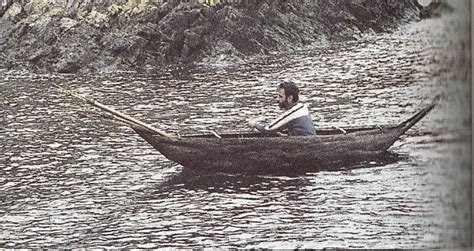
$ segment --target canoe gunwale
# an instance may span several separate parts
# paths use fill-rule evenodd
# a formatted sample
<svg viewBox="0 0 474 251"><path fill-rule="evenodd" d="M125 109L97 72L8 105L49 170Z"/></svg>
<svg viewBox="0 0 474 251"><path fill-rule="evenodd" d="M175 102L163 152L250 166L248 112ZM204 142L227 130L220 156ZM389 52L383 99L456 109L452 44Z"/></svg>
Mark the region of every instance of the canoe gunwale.
<svg viewBox="0 0 474 251"><path fill-rule="evenodd" d="M342 135L365 131L377 130L384 131L382 130L398 127L399 125L388 124L390 125L377 125L361 127L362 126L357 126L337 128L333 127L320 128L316 129L317 133L316 137L317 136L336 135ZM223 132L221 133L217 132L219 136L223 139L232 138L265 138L288 137L275 134L264 134L259 132L249 131L237 131L235 132ZM180 138L218 138L213 134L196 133L198 134L192 134L180 135L179 139ZM295 137L302 137L300 136L292 136ZM304 136L307 137L312 137L310 136ZM344 131L340 130L343 129Z"/></svg>
<svg viewBox="0 0 474 251"><path fill-rule="evenodd" d="M398 137L400 136L412 127L420 120L424 117L434 108L439 97L436 97L432 103L418 112L408 119L398 124L377 125L365 126L327 127L316 129L317 135L315 136L324 136L345 135L359 133L376 132L378 129L381 133L387 130L399 129ZM193 139L206 138L221 139L223 140L233 138L274 138L289 137L287 136L282 136L278 134L266 134L253 131L245 131L223 132L219 133L211 130L210 133L205 133L188 134L182 135L178 134L174 137L163 137L141 126L137 125L135 126L131 126L132 129L141 131L145 131L149 134L152 134L154 138L164 138L176 140L177 139ZM292 137L302 137L300 136L289 136ZM308 138L313 136L304 136Z"/></svg>

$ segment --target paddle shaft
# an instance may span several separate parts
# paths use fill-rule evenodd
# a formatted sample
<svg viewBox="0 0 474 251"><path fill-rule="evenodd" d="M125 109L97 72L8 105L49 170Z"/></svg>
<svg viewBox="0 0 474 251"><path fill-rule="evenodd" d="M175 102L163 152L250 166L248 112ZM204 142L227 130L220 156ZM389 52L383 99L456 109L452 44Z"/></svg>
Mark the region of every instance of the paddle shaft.
<svg viewBox="0 0 474 251"><path fill-rule="evenodd" d="M66 90L56 84L53 83L54 86L60 90L60 91L79 99L85 102L102 110L110 113L124 120L131 122L131 123L144 128L153 132L163 137L172 137L172 136L150 125L138 120L131 117L125 114L107 106L98 102L93 100L87 99L83 97Z"/></svg>

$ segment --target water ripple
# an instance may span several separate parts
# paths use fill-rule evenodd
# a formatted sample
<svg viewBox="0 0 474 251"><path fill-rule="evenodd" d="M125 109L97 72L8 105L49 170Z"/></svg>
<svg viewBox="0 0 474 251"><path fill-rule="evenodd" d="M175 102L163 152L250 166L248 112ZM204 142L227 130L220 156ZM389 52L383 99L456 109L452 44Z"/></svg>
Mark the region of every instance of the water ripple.
<svg viewBox="0 0 474 251"><path fill-rule="evenodd" d="M354 42L339 43L317 50L307 49L286 54L278 54L222 65L201 65L189 68L171 68L143 74L122 72L105 75L72 75L34 74L24 71L1 71L0 162L0 246L7 248L74 248L87 247L110 248L174 248L187 247L258 248L312 248L316 247L371 248L408 248L465 247L470 245L470 193L464 188L470 185L470 114L462 111L470 110L469 61L469 26L461 14L408 25L391 34L371 35ZM87 116L90 109L80 106L76 100L55 92L50 83L59 83L67 88L144 120L168 132L185 134L209 131L249 130L243 121L252 117L271 118L279 114L275 101L275 86L282 80L292 80L298 84L318 127L397 123L407 118L438 94L443 95L438 107L390 149L395 156L390 160L361 163L358 169L314 173L259 176L193 173L167 160L126 127L112 125Z"/></svg>

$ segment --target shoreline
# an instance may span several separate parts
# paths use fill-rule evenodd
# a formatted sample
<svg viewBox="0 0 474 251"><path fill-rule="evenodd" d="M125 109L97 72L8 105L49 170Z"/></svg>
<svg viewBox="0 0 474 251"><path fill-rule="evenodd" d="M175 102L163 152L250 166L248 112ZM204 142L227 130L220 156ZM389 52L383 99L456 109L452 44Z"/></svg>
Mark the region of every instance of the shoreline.
<svg viewBox="0 0 474 251"><path fill-rule="evenodd" d="M283 2L267 0L254 4L241 6L229 5L218 5L210 7L195 3L172 3L156 4L148 2L134 6L127 4L94 4L91 0L87 0L68 7L60 6L24 4L12 3L0 17L0 35L5 38L0 40L0 68L13 69L27 69L41 72L80 73L110 72L123 70L141 71L182 64L200 64L220 58L235 58L242 59L251 56L293 51L308 47L313 48L337 41L357 40L366 34L373 34L390 32L404 24L427 18L427 8L420 6L416 0L406 0L395 3L388 1L374 3L366 0L357 4L349 2L337 4L339 1L332 0L325 4L314 2L289 1Z"/></svg>

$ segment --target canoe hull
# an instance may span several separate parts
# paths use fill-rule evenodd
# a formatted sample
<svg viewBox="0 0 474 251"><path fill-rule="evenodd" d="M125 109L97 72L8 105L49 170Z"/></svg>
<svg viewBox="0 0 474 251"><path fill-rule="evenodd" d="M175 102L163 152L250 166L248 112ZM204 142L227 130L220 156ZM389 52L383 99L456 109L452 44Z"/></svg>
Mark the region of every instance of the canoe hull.
<svg viewBox="0 0 474 251"><path fill-rule="evenodd" d="M137 133L167 158L187 168L204 171L234 173L273 173L277 171L309 171L336 170L349 163L360 163L361 161L375 159L385 154L391 145L410 128L426 115L434 107L433 103L399 125L372 127L353 129L336 129L328 131L322 131L316 136L293 137L259 136L252 134L223 134L221 139L212 135L205 135L178 137L162 137L155 134L146 129L138 127L132 127Z"/></svg>
<svg viewBox="0 0 474 251"><path fill-rule="evenodd" d="M397 138L397 131L395 127L391 129L377 130L361 135L351 135L295 137L249 138L166 138L156 136L139 129L135 129L140 135L156 149L169 159L191 169L207 171L215 171L231 173L265 173L277 170L312 170L316 171L337 169L345 163L351 163L374 158L384 154Z"/></svg>

